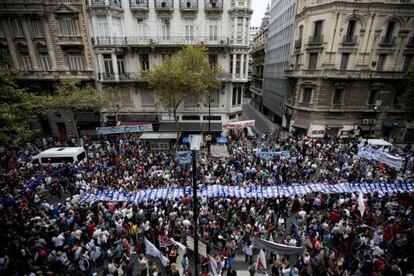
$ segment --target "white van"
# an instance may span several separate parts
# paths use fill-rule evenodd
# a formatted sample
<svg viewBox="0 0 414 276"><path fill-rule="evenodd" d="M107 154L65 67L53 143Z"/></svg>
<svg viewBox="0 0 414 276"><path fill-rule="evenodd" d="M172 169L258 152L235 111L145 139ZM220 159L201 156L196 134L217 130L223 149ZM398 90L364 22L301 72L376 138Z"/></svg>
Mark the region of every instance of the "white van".
<svg viewBox="0 0 414 276"><path fill-rule="evenodd" d="M84 147L57 147L55 148L51 148L38 154L38 155L32 157L31 164L42 164L44 165L50 163L53 165L60 165L66 163L70 164L77 161L86 160L87 156Z"/></svg>

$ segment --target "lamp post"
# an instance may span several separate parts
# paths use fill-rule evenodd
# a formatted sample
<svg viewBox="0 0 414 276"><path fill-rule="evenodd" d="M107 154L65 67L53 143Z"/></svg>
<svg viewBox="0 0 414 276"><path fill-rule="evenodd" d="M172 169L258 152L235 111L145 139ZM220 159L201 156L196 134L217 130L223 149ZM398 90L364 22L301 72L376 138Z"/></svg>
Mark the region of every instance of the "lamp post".
<svg viewBox="0 0 414 276"><path fill-rule="evenodd" d="M198 247L198 222L197 191L196 168L196 158L197 150L199 150L201 145L201 135L190 135L190 148L192 152L192 166L193 172L192 170L193 189L192 187L193 193L193 203L194 225L193 231L194 247L194 275L199 275L199 271L198 268L199 264Z"/></svg>
<svg viewBox="0 0 414 276"><path fill-rule="evenodd" d="M374 116L375 118L370 120L369 130L368 133L366 141L366 143L368 143L368 139L369 139L371 135L371 131L374 120L376 118L376 114L378 107L376 104L374 107Z"/></svg>

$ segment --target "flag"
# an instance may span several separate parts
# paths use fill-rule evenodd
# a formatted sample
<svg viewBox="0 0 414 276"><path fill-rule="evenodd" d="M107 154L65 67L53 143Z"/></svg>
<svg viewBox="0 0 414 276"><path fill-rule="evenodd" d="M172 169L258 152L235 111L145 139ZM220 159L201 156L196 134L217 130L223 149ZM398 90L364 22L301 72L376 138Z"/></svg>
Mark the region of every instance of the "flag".
<svg viewBox="0 0 414 276"><path fill-rule="evenodd" d="M268 275L267 272L266 262L266 258L263 250L261 249L257 258L256 267L256 274L257 276L261 276Z"/></svg>
<svg viewBox="0 0 414 276"><path fill-rule="evenodd" d="M145 242L146 254L151 256L158 257L163 265L166 267L169 265L169 259L162 254L155 246L154 244L153 244L145 238Z"/></svg>
<svg viewBox="0 0 414 276"><path fill-rule="evenodd" d="M169 246L173 244L173 241L167 236L160 235L159 238L159 246L161 247L165 247Z"/></svg>
<svg viewBox="0 0 414 276"><path fill-rule="evenodd" d="M176 154L176 159L181 165L190 164L191 164L192 160L192 152L190 151L177 151Z"/></svg>
<svg viewBox="0 0 414 276"><path fill-rule="evenodd" d="M186 246L183 244L174 240L175 239L171 238L172 243L177 246L178 246L178 248L185 252L186 250Z"/></svg>
<svg viewBox="0 0 414 276"><path fill-rule="evenodd" d="M365 206L363 197L362 193L360 193L358 199L358 210L360 211L361 215L361 217L363 217L365 210Z"/></svg>
<svg viewBox="0 0 414 276"><path fill-rule="evenodd" d="M212 257L208 255L210 262L212 272L213 276L218 276L217 270L218 266L218 265L215 259Z"/></svg>

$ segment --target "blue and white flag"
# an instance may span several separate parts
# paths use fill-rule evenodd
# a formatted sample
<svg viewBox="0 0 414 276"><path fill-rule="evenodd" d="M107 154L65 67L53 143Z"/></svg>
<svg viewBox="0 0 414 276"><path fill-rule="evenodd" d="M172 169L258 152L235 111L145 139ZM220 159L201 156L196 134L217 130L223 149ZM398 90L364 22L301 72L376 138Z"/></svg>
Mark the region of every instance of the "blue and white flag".
<svg viewBox="0 0 414 276"><path fill-rule="evenodd" d="M191 164L192 160L192 152L190 151L177 151L176 154L176 159L181 165L190 164Z"/></svg>

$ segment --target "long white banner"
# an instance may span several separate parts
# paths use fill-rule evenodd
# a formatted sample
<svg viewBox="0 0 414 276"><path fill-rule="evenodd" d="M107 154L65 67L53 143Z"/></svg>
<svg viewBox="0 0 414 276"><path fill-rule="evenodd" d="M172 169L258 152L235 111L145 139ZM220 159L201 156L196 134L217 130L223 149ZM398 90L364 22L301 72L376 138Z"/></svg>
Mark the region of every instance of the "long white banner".
<svg viewBox="0 0 414 276"><path fill-rule="evenodd" d="M222 129L235 129L247 127L253 127L255 124L255 120L247 120L247 121L229 122L223 122L222 125Z"/></svg>
<svg viewBox="0 0 414 276"><path fill-rule="evenodd" d="M388 194L414 192L414 183L354 183L326 184L316 183L303 185L296 184L292 185L258 186L239 186L213 185L201 188L197 192L199 197L208 198L225 198L229 197L244 198L272 198L285 196L288 197L293 197L297 195L301 197L308 194L317 193L331 194L332 193L358 193L366 194L372 192L376 192L381 196ZM179 198L186 196L192 196L192 187L186 187L184 188L165 188L141 190L133 192L129 192L114 190L98 190L86 192L82 197L81 203L86 203L98 201L133 202L137 203L141 202Z"/></svg>
<svg viewBox="0 0 414 276"><path fill-rule="evenodd" d="M132 133L135 132L149 132L153 131L153 129L152 124L146 124L144 125L136 125L124 126L104 127L97 127L96 130L97 134L101 135L110 134Z"/></svg>
<svg viewBox="0 0 414 276"><path fill-rule="evenodd" d="M394 156L382 151L382 150L375 149L369 146L364 146L360 145L358 149L358 156L377 161L383 163L396 169L399 170L402 168L403 164L403 159L400 157Z"/></svg>

